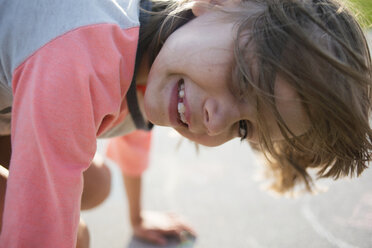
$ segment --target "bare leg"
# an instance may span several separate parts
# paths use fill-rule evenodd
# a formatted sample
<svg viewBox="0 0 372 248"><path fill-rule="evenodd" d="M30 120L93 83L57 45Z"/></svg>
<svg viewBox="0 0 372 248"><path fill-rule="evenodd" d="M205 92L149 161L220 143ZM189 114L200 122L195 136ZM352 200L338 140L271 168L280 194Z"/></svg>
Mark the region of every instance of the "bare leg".
<svg viewBox="0 0 372 248"><path fill-rule="evenodd" d="M110 192L111 188L111 176L109 168L103 163L92 163L88 169L83 173L84 177L84 187L81 204L81 209L84 210L90 209L97 206L103 202L108 196Z"/></svg>
<svg viewBox="0 0 372 248"><path fill-rule="evenodd" d="M77 243L76 248L89 248L90 242L90 238L89 231L87 226L83 220L84 219L80 219L77 236Z"/></svg>
<svg viewBox="0 0 372 248"><path fill-rule="evenodd" d="M81 209L83 210L90 209L97 206L101 203L106 199L110 192L111 184L111 175L109 170L107 166L102 163L92 163L88 169L83 173L84 179L84 186L81 203ZM80 220L77 237L77 248L89 248L89 240L90 240L88 228L84 221L81 218Z"/></svg>
<svg viewBox="0 0 372 248"><path fill-rule="evenodd" d="M2 218L4 205L6 188L6 184L8 176L8 171L10 160L11 151L11 147L10 136L0 136L0 230L1 232L2 224Z"/></svg>
<svg viewBox="0 0 372 248"><path fill-rule="evenodd" d="M0 231L1 233L2 223L2 218L4 205L6 188L6 184L8 176L8 170L0 165Z"/></svg>
<svg viewBox="0 0 372 248"><path fill-rule="evenodd" d="M6 136L0 136L0 165L1 165L6 168L9 169L9 166L11 154L11 140L10 135Z"/></svg>

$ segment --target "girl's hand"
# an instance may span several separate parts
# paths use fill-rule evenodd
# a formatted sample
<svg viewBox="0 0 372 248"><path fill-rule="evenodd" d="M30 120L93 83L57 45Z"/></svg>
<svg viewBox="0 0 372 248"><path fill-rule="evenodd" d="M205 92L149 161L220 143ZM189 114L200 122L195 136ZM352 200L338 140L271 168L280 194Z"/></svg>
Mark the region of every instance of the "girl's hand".
<svg viewBox="0 0 372 248"><path fill-rule="evenodd" d="M173 237L177 238L181 242L185 242L191 237L196 237L194 230L179 217L173 214L167 213L149 212L145 212L141 214L141 219L138 220L137 223L132 223L133 232L136 237L147 242L160 245L167 245L167 238Z"/></svg>

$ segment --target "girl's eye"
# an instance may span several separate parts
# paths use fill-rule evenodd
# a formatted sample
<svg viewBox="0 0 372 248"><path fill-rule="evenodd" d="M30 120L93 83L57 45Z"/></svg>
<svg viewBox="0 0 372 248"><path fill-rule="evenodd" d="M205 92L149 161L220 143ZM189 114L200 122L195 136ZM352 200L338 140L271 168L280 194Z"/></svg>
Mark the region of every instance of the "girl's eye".
<svg viewBox="0 0 372 248"><path fill-rule="evenodd" d="M247 120L240 120L239 123L239 127L238 134L241 140L242 141L247 138L248 134L248 125Z"/></svg>

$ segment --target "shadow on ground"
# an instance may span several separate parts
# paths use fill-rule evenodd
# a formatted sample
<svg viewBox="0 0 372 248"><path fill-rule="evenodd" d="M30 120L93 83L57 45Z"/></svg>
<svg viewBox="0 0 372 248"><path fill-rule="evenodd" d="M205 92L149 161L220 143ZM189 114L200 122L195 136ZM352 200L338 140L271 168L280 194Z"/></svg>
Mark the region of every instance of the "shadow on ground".
<svg viewBox="0 0 372 248"><path fill-rule="evenodd" d="M170 248L194 248L195 243L195 239L189 239L185 241L181 242L174 240L169 240L169 244L165 246L151 245L153 244L146 243L134 237L133 236L126 248Z"/></svg>

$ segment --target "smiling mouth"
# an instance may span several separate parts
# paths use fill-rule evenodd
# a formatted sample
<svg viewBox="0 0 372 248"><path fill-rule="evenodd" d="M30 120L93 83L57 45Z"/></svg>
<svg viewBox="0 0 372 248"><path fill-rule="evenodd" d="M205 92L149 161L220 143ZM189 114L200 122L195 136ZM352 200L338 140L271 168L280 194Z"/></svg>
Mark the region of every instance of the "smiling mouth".
<svg viewBox="0 0 372 248"><path fill-rule="evenodd" d="M177 108L178 112L178 119L180 123L187 127L188 127L187 121L185 116L186 108L184 103L185 91L184 81L182 78L178 83L178 99L177 104L178 104Z"/></svg>

